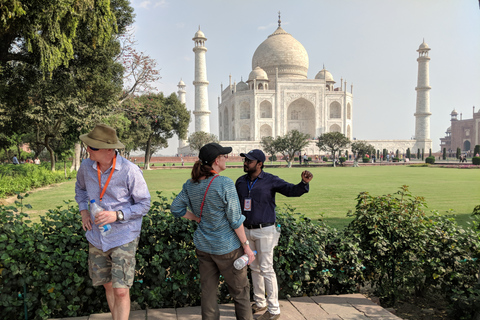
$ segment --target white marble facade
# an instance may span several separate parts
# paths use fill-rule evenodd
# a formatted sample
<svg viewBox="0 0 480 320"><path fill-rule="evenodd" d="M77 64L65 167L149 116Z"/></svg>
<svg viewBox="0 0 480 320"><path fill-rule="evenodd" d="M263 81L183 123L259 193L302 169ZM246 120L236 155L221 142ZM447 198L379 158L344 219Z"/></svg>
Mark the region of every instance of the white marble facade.
<svg viewBox="0 0 480 320"><path fill-rule="evenodd" d="M340 87L334 87L335 82L330 72L324 68L320 70L314 79L308 79L307 74L309 62L307 53L302 44L282 29L279 22L277 30L271 35L257 48L252 59L252 70L249 75L247 82L230 83L226 88L222 88L221 96L218 107L219 117L219 139L226 142L239 141L253 141L259 142L264 136L282 136L294 129L306 134L313 139L326 132L341 132L352 140L353 97L352 92L347 92L346 88L347 84L340 82Z"/></svg>

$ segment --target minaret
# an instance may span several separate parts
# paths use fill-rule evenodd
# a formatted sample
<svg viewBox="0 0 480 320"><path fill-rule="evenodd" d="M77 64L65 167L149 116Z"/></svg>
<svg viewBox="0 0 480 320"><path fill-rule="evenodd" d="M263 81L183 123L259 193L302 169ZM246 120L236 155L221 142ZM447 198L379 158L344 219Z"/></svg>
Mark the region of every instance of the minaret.
<svg viewBox="0 0 480 320"><path fill-rule="evenodd" d="M206 70L206 53L207 49L204 45L207 39L199 26L199 29L192 40L195 42L195 46L193 50L195 54L195 78L193 82L195 89L195 110L192 112L195 116L195 132L203 131L209 133L210 131L209 117L210 113L208 105L208 84Z"/></svg>
<svg viewBox="0 0 480 320"><path fill-rule="evenodd" d="M414 89L417 91L416 112L414 115L416 119L415 130L416 148L423 149L426 153L431 148L432 144L430 137L430 118L431 114L430 109L430 91L431 87L429 85L429 63L430 59L427 53L431 50L424 40L417 51L419 52L418 63L418 72L417 87Z"/></svg>
<svg viewBox="0 0 480 320"><path fill-rule="evenodd" d="M177 86L178 88L178 92L177 90L178 97L181 103L186 104L186 89L185 91L186 86L182 79L180 81ZM187 144L186 140L182 139L179 136L178 144L179 142L179 148L182 148L186 146ZM187 137L188 135L188 130L187 132Z"/></svg>

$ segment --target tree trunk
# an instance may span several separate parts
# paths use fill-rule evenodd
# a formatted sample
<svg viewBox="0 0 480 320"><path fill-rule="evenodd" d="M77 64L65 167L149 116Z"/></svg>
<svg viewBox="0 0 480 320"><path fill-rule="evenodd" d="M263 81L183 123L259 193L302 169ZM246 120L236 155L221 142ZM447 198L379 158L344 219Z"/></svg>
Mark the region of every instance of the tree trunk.
<svg viewBox="0 0 480 320"><path fill-rule="evenodd" d="M335 156L336 152L333 150L332 149L333 163L333 167L336 167L335 163L336 161L336 157Z"/></svg>
<svg viewBox="0 0 480 320"><path fill-rule="evenodd" d="M64 175L66 179L67 177L66 164L66 160L64 160Z"/></svg>
<svg viewBox="0 0 480 320"><path fill-rule="evenodd" d="M53 150L49 144L49 139L46 135L44 143L50 155L51 165L51 171L55 171L55 155Z"/></svg>
<svg viewBox="0 0 480 320"><path fill-rule="evenodd" d="M72 163L72 167L71 165L70 171L74 171L72 170L78 171L78 170L80 166L81 147L81 146L79 142L76 142L74 148L74 157Z"/></svg>
<svg viewBox="0 0 480 320"><path fill-rule="evenodd" d="M151 137L149 137L147 141L145 153L144 168L144 170L149 170L150 157L151 143Z"/></svg>

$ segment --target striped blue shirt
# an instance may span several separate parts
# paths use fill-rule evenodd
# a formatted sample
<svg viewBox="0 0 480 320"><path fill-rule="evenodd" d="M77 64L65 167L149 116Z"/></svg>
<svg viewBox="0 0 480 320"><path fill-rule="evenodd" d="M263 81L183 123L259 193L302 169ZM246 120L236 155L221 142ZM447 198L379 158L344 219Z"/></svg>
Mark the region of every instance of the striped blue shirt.
<svg viewBox="0 0 480 320"><path fill-rule="evenodd" d="M222 176L218 176L211 184L205 199L201 220L194 234L194 243L197 249L204 252L216 255L223 255L239 248L241 244L234 230L240 227L245 219L241 212L240 205L234 183L230 178ZM182 190L173 201L171 207L171 211L174 216L178 218L182 217L186 214L187 208L191 211L198 217L200 216L200 207L207 187L213 177L210 177L197 183L189 180L184 184Z"/></svg>
<svg viewBox="0 0 480 320"><path fill-rule="evenodd" d="M89 159L83 161L77 174L77 179L75 187L76 194L75 199L79 206L80 211L88 209L88 204L92 199L107 211L116 211L121 210L124 215L124 221L117 221L111 224L112 229L110 233L105 236L101 235L98 227L93 225L92 230L86 231L86 237L89 242L97 248L105 252L112 248L120 246L130 242L137 238L140 234L142 222L142 217L148 213L150 206L150 194L141 169L136 165L117 154L115 170L101 202L99 200L101 190L99 187L97 169L97 163ZM105 172L101 173L101 184L103 188L113 167L111 167Z"/></svg>

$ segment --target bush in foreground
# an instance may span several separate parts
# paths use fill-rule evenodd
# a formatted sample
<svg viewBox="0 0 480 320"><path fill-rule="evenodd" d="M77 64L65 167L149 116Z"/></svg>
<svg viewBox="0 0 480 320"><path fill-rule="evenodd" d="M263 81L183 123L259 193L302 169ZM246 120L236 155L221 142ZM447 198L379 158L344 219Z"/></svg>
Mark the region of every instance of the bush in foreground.
<svg viewBox="0 0 480 320"><path fill-rule="evenodd" d="M393 304L404 295L426 295L432 290L442 293L450 303L452 312L458 319L471 318L480 302L480 288L477 282L477 273L479 269L480 241L476 229L464 229L458 226L452 218L426 215L424 198L412 196L405 185L398 193L375 197L365 192L358 196L352 223L344 230L339 231L326 225L321 221L313 221L296 212L292 207L279 208L278 219L282 234L274 255L280 298L309 295L352 293L367 281L385 304ZM88 274L88 244L84 236L76 205L50 210L41 219L41 223L32 224L21 211L22 205L20 201L16 206L0 206L0 319L23 319L24 302L31 318L40 319L82 316L108 310L103 287L93 287ZM198 265L192 237L197 223L184 219L175 219L169 212L170 199L160 194L143 223L137 255L136 276L131 292L131 298L143 308L181 307L200 304L200 287ZM223 303L231 301L227 288L221 284L219 299Z"/></svg>

